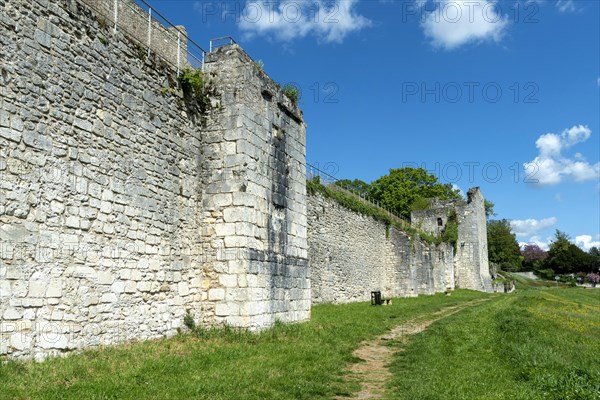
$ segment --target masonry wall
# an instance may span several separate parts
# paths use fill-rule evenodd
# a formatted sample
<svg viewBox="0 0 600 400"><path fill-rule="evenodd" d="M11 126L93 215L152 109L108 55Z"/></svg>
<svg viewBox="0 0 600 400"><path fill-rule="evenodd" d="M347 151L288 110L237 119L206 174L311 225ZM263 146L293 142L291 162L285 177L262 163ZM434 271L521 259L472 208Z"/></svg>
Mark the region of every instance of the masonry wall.
<svg viewBox="0 0 600 400"><path fill-rule="evenodd" d="M74 349L175 334L187 311L202 325L228 324L256 328L266 327L277 318L288 322L307 319L310 311L305 212L305 181L297 176L304 167L304 126L301 112L285 99L273 82L255 68L251 59L236 45L210 56L209 108L203 113L191 95L183 95L174 70L155 51L148 60L122 31L113 32L86 3L67 0L53 2L16 0L0 5L0 355L40 358Z"/></svg>
<svg viewBox="0 0 600 400"><path fill-rule="evenodd" d="M445 244L438 246L428 245L394 228L390 228L387 234L385 224L345 208L334 201L318 195L310 195L308 199L308 237L311 274L312 298L314 303L340 303L369 300L371 291L380 290L385 297L402 297L439 292L454 288L453 269L453 251L452 246Z"/></svg>
<svg viewBox="0 0 600 400"><path fill-rule="evenodd" d="M115 5L115 0L79 0L80 3L84 4L92 10L97 21L111 33L115 30L123 32L136 43L136 51L143 55L149 46L154 53L159 54L162 60L167 62L174 66L179 64L181 68L189 66L187 50L188 46L185 27L181 26L176 27L167 27L163 25L154 18L149 18L148 12L131 0L118 0ZM77 3L76 0L67 0L67 7L75 9ZM197 64L196 59L193 64Z"/></svg>
<svg viewBox="0 0 600 400"><path fill-rule="evenodd" d="M187 309L201 310L201 301L206 295L200 235L201 219L200 201L206 181L202 147L202 133L199 125L186 115L177 96L161 94L176 77L151 61L141 60L134 46L122 35L109 36L89 10L79 3L14 1L4 4L1 21L0 154L1 191L0 208L1 265L0 270L0 354L36 356L89 346L175 333ZM100 35L111 37L106 45L99 40Z"/></svg>
<svg viewBox="0 0 600 400"><path fill-rule="evenodd" d="M310 288L307 241L305 160L305 127L300 110L281 91L278 86L259 69L251 58L235 44L208 54L205 69L214 81L221 94L217 110L219 123L207 133L207 152L220 155L211 167L210 183L204 204L208 215L206 222L212 224L212 247L225 249L211 268L218 274L214 277L220 287L209 290L208 301L214 302L216 322L256 329L271 325L277 320L284 322L301 321L310 318Z"/></svg>
<svg viewBox="0 0 600 400"><path fill-rule="evenodd" d="M471 188L468 192L466 201L433 201L431 209L411 212L411 220L414 226L424 231L437 236L441 235L446 226L449 217L452 213L456 214L458 225L458 237L456 251L454 255L455 283L456 287L492 292L491 276L489 269L487 239L487 229L485 212L484 199L479 188Z"/></svg>
<svg viewBox="0 0 600 400"><path fill-rule="evenodd" d="M457 209L457 215L459 224L458 231L459 242L457 248L457 253L455 261L455 268L457 273L456 284L459 287L470 288L476 290L491 292L492 288L491 277L489 269L487 235L484 199L479 188L471 188L467 194L467 202Z"/></svg>

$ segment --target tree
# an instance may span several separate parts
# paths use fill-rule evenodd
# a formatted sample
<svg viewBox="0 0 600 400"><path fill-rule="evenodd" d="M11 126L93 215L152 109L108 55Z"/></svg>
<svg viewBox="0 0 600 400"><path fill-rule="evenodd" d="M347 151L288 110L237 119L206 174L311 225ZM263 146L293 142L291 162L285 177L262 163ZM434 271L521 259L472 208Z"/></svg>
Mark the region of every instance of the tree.
<svg viewBox="0 0 600 400"><path fill-rule="evenodd" d="M336 185L357 194L362 197L366 197L370 194L371 185L363 181L358 179L352 180L347 179L343 179L335 182L335 186Z"/></svg>
<svg viewBox="0 0 600 400"><path fill-rule="evenodd" d="M414 168L406 167L399 169L390 169L390 173L375 180L371 185L370 195L374 199L380 202L382 206L386 207L407 218L410 218L410 213L414 206L422 207L427 199L436 198L443 200L453 200L462 198L458 190L454 189L451 184L441 184L434 175L428 174L426 170L422 168Z"/></svg>
<svg viewBox="0 0 600 400"><path fill-rule="evenodd" d="M514 233L512 233L509 221L505 219L500 220L490 220L487 224L488 252L489 261L496 264L502 269L506 271L517 271L521 269L522 261L523 257L521 255L520 249Z"/></svg>
<svg viewBox="0 0 600 400"><path fill-rule="evenodd" d="M600 271L600 250L596 247L591 247L588 252L590 260L590 263L589 270L593 272L594 271Z"/></svg>
<svg viewBox="0 0 600 400"><path fill-rule="evenodd" d="M484 205L486 218L488 218L496 215L495 211L494 213L494 208L495 204L492 202L486 199L484 199Z"/></svg>
<svg viewBox="0 0 600 400"><path fill-rule="evenodd" d="M548 253L542 249L536 244L528 244L521 250L521 254L523 257L523 265L524 269L529 270L536 270L541 269L543 265L543 261L548 257Z"/></svg>
<svg viewBox="0 0 600 400"><path fill-rule="evenodd" d="M561 274L572 273L580 271L587 271L591 269L592 265L592 257L570 241L568 235L560 230L556 230L555 239L551 245L548 252L548 256L543 265L547 268L551 268L556 272Z"/></svg>

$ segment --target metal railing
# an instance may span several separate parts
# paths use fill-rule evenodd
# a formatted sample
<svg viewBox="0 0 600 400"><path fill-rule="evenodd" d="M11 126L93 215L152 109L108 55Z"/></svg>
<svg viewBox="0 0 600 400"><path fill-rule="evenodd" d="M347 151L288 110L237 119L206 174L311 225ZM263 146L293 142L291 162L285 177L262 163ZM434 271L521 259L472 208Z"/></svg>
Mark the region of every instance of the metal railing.
<svg viewBox="0 0 600 400"><path fill-rule="evenodd" d="M350 195L370 206L378 209L388 216L390 219L404 227L410 227L410 220L404 217L390 209L384 206L377 200L373 198L366 192L357 191L356 188L346 185L339 179L321 170L317 167L307 163L306 166L306 179L310 180L318 177L320 183L324 185L329 189L338 191Z"/></svg>
<svg viewBox="0 0 600 400"><path fill-rule="evenodd" d="M97 12L104 20L103 24L109 25L114 35L118 32L123 32L143 50L148 58L152 51L170 65L176 68L178 74L184 68L194 68L203 69L206 51L186 34L185 30L172 23L144 0L95 0L79 0Z"/></svg>
<svg viewBox="0 0 600 400"><path fill-rule="evenodd" d="M215 49L226 46L234 44L236 44L236 42L232 37L228 36L213 39L210 39L209 52L211 52Z"/></svg>

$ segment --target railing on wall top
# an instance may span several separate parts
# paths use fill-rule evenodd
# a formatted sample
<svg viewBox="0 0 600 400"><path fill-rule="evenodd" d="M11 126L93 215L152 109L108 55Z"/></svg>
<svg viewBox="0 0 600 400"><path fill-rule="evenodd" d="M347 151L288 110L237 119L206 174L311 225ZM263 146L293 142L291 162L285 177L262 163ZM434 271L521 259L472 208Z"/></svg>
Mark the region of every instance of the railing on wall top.
<svg viewBox="0 0 600 400"><path fill-rule="evenodd" d="M384 206L378 201L369 196L368 193L359 192L354 188L344 184L344 182L312 165L307 163L306 166L306 179L310 180L318 177L320 183L326 186L331 190L340 191L355 197L358 199L371 206L379 209L389 216L392 220L404 227L410 227L410 221L406 218L398 214L389 208Z"/></svg>
<svg viewBox="0 0 600 400"><path fill-rule="evenodd" d="M186 34L185 30L175 25L144 0L104 0L78 0L95 10L104 20L114 33L123 32L145 52L147 57L153 52L166 62L177 69L178 74L183 68L192 68L203 69L206 51Z"/></svg>
<svg viewBox="0 0 600 400"><path fill-rule="evenodd" d="M232 37L228 36L224 36L224 37L215 38L210 40L209 51L210 52L211 52L215 49L226 46L234 44L236 44L236 42Z"/></svg>

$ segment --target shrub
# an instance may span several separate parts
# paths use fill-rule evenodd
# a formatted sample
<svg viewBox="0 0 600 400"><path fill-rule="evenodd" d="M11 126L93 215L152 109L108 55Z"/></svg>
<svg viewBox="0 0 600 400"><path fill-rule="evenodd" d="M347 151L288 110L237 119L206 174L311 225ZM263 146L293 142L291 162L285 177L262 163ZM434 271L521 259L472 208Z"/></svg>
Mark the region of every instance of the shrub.
<svg viewBox="0 0 600 400"><path fill-rule="evenodd" d="M291 84L285 84L283 88L283 92L285 96L289 98L293 103L297 105L300 96L300 92L298 88L295 86Z"/></svg>
<svg viewBox="0 0 600 400"><path fill-rule="evenodd" d="M190 310L187 310L183 320L184 325L192 331L193 331L196 329L196 325L193 317L190 312Z"/></svg>

